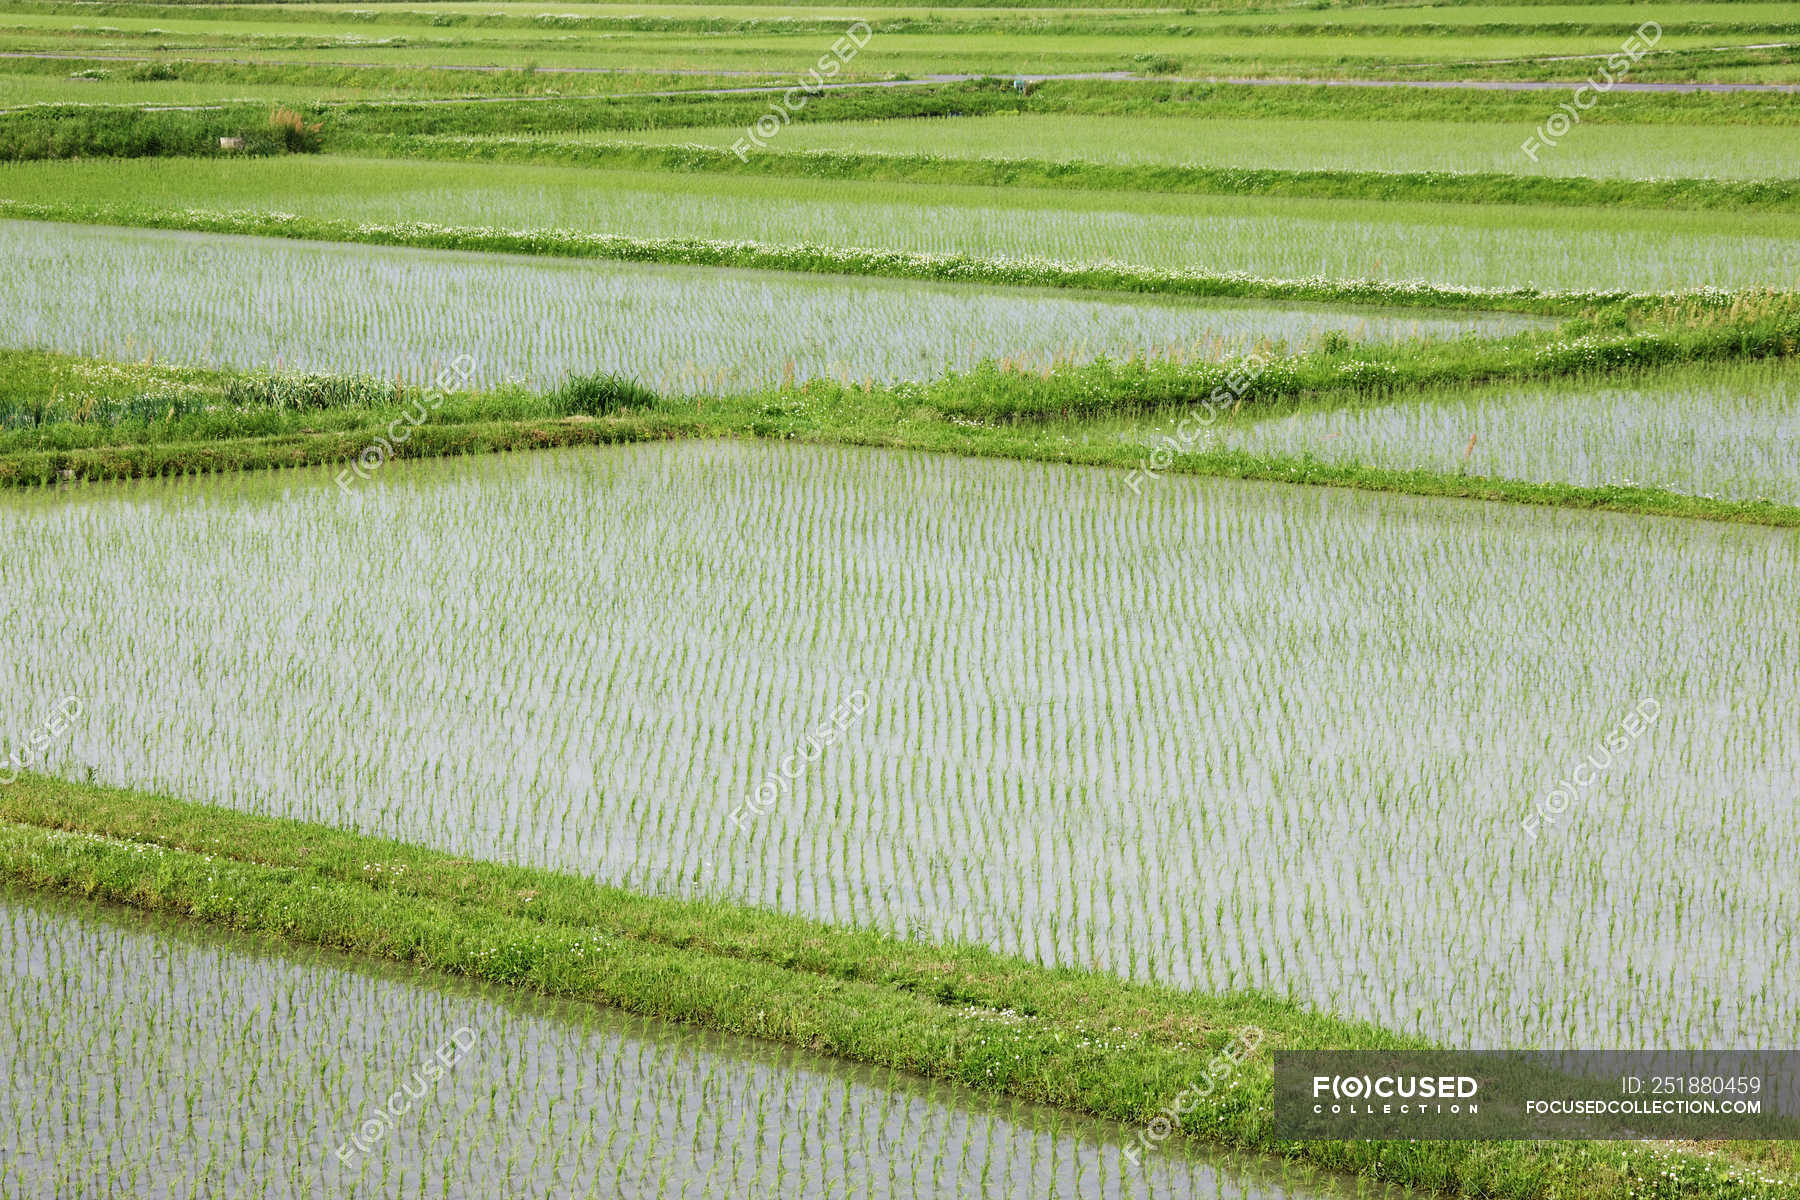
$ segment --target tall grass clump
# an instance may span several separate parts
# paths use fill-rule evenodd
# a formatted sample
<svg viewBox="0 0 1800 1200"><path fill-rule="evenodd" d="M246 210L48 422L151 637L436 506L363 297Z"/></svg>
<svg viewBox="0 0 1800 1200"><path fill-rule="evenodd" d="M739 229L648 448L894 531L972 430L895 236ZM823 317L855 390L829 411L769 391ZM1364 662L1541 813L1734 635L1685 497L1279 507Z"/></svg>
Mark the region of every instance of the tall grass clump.
<svg viewBox="0 0 1800 1200"><path fill-rule="evenodd" d="M229 378L224 387L224 402L243 409L316 410L351 408L376 408L399 402L405 390L403 385L364 375L290 374L263 371Z"/></svg>
<svg viewBox="0 0 1800 1200"><path fill-rule="evenodd" d="M322 124L318 122L307 122L301 114L290 108L283 106L275 109L269 120L269 128L280 148L290 153L314 153L322 148Z"/></svg>
<svg viewBox="0 0 1800 1200"><path fill-rule="evenodd" d="M551 393L552 404L560 415L604 416L625 410L647 408L656 404L659 398L655 391L634 379L610 373L573 374Z"/></svg>

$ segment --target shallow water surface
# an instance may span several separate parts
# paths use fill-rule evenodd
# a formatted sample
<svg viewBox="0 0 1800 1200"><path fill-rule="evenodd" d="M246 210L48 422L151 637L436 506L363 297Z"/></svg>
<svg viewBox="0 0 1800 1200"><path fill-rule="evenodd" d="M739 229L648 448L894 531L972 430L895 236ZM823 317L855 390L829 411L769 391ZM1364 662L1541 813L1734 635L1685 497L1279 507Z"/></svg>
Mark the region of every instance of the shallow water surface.
<svg viewBox="0 0 1800 1200"><path fill-rule="evenodd" d="M12 299L0 312L0 343L138 362L149 356L188 365L261 367L427 380L465 358L473 363L465 384L552 386L569 374L604 371L633 376L663 391L716 393L771 387L787 379L911 381L1005 357L1036 366L1133 355L1208 361L1246 353L1264 342L1304 343L1332 330L1375 342L1506 332L1548 325L1543 319L1511 314L1431 313L1182 299L412 249L0 220L0 291Z"/></svg>
<svg viewBox="0 0 1800 1200"><path fill-rule="evenodd" d="M1165 1197L1186 1200L1301 1200L1400 1195L1261 1160L1207 1155L1172 1140L1130 1162L1135 1130L770 1046L361 962L340 955L217 934L192 924L0 891L0 1195L179 1196L688 1197Z"/></svg>
<svg viewBox="0 0 1800 1200"><path fill-rule="evenodd" d="M562 869L652 893L717 896L1207 990L1252 986L1448 1043L1478 1046L1770 1046L1800 1029L1791 838L1799 773L1800 533L1168 476L1132 491L1123 472L878 451L721 442L667 444L393 465L343 490L325 472L12 494L0 499L1 688L12 745L70 695L84 712L49 750L54 771ZM1608 751L1624 720L1650 702L1657 717Z"/></svg>

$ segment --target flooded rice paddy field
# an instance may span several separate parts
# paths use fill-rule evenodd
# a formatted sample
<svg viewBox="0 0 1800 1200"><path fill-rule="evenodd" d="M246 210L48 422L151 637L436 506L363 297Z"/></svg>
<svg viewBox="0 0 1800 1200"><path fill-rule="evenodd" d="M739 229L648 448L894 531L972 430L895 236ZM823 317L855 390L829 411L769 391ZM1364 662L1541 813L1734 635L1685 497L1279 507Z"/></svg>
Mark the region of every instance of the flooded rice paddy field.
<svg viewBox="0 0 1800 1200"><path fill-rule="evenodd" d="M1119 472L845 449L694 442L392 466L342 489L325 472L69 490L4 499L0 686L34 713L78 695L85 710L48 762L57 772L561 869L653 893L715 896L1209 990L1254 987L1462 1046L1772 1045L1800 1025L1787 854L1800 743L1796 722L1800 538L1794 532L1168 477L1133 492Z"/></svg>
<svg viewBox="0 0 1800 1200"><path fill-rule="evenodd" d="M1180 1200L1309 1200L1400 1195L1255 1160L1198 1154L1174 1140L1131 1159L1135 1130L769 1046L367 964L344 956L225 936L192 924L0 891L0 1151L0 1196L304 1197L321 1196L796 1197L1173 1198Z"/></svg>
<svg viewBox="0 0 1800 1200"><path fill-rule="evenodd" d="M1218 423L1209 431L1189 422L1185 441L1177 434L1183 415L1114 422L1109 432L1149 450L1186 454L1224 447L1262 457L1309 458L1339 464L1401 470L1425 470L1522 481L1590 486L1641 486L1730 500L1800 504L1800 371L1788 363L1758 363L1681 368L1625 380L1494 385L1450 392L1428 391L1387 401L1315 406L1260 420L1247 410L1240 421ZM1108 422L1069 426L1072 441L1097 441L1109 433Z"/></svg>
<svg viewBox="0 0 1800 1200"><path fill-rule="evenodd" d="M368 374L423 382L453 359L473 360L472 385L551 386L570 373L613 372L674 392L733 392L819 377L883 381L923 379L1004 357L1047 363L1133 355L1218 361L1275 341L1298 345L1333 331L1376 342L1512 332L1547 325L1542 319L1508 314L1416 314L1316 306L1136 298L1056 291L451 252L0 220L0 344L130 361L155 358L189 365Z"/></svg>

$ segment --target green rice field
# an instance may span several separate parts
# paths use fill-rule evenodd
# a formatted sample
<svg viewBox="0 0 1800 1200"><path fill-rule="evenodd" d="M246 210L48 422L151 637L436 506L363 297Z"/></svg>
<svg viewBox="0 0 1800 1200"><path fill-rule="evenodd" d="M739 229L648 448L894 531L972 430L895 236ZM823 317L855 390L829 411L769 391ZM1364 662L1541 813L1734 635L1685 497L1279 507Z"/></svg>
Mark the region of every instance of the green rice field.
<svg viewBox="0 0 1800 1200"><path fill-rule="evenodd" d="M0 171L0 197L46 203L67 195L95 204L151 204L170 209L283 212L361 222L552 228L653 238L678 236L1008 257L1035 256L1080 263L1112 262L1295 278L1416 280L1476 286L1648 290L1694 287L1793 287L1800 278L1800 216L1784 213L1651 212L1268 198L1239 198L857 182L736 179L514 165L277 160L170 165L153 161L27 164Z"/></svg>
<svg viewBox="0 0 1800 1200"><path fill-rule="evenodd" d="M122 3L97 12L70 4L32 5L2 14L8 47L13 54L106 54L181 64L229 55L269 66L323 64L370 72L424 67L498 70L656 72L675 70L779 72L817 57L822 26L870 19L875 36L853 64L857 74L1138 72L1328 78L1351 72L1374 77L1444 79L1467 71L1538 78L1583 55L1605 60L1644 22L1645 13L1626 5L1358 7L1295 12L1290 5L1236 5L1212 11L1118 4L1064 9L983 5L845 11L831 6L557 6L408 3L375 9L326 5L235 5L229 24L214 10ZM1726 77L1791 82L1796 22L1781 4L1677 4L1663 8L1654 53L1636 67L1644 77Z"/></svg>
<svg viewBox="0 0 1800 1200"><path fill-rule="evenodd" d="M918 1187L984 1197L1203 1197L1207 1200L1321 1200L1357 1194L1305 1170L1267 1171L1251 1160L1171 1150L1132 1165L1121 1153L1130 1131L1045 1108L989 1102L797 1052L465 986L426 984L337 955L298 954L165 921L130 921L106 911L9 895L0 906L7 985L0 989L0 1025L17 1051L0 1058L0 1095L19 1120L0 1184L11 1195L66 1189L252 1196L446 1194L706 1196L769 1189L817 1198L889 1196ZM58 1114L82 1113L82 1142L60 1137ZM327 1056L341 1064L323 1075L310 1065ZM262 1121L235 1119L261 1109Z"/></svg>
<svg viewBox="0 0 1800 1200"><path fill-rule="evenodd" d="M1796 1054L1800 705L1800 10L1759 0L1662 4L1311 0L707 4L0 0L0 956L0 1200L337 1196L1117 1200L1794 1200ZM1588 1050L1759 1063L1721 1073L1581 1067ZM1550 1052L1553 1069L1467 1066L1466 1051Z"/></svg>
<svg viewBox="0 0 1800 1200"><path fill-rule="evenodd" d="M622 38L613 34L564 32L548 21L534 31L443 29L391 21L350 32L340 25L266 24L236 33L178 17L113 16L96 26L82 15L61 26L53 19L38 18L7 37L15 53L64 54L78 38L96 48L151 62L231 56L267 66L494 69L527 55L539 71L611 70L781 73L788 64L810 65L835 34L758 31L709 35L641 31ZM1298 28L1273 42L1250 26L1227 32L1156 29L1121 31L1076 29L1065 32L999 29L965 33L893 32L875 39L854 61L861 76L966 72L979 75L1094 73L1123 70L1165 58L1180 72L1328 78L1337 69L1413 56L1389 71L1425 77L1480 60L1561 59L1614 54L1639 22L1634 21L1602 33L1419 37L1405 30L1368 32L1353 39ZM1670 32L1658 44L1663 53L1715 51L1719 46L1760 46L1780 39L1756 35ZM1791 68L1760 71L1760 78L1793 82ZM158 38L181 38L180 54L157 50Z"/></svg>
<svg viewBox="0 0 1800 1200"><path fill-rule="evenodd" d="M1485 172L1592 176L1604 178L1790 178L1800 173L1800 148L1772 143L1761 131L1746 127L1659 128L1595 125L1579 130L1553 154L1526 155L1520 148L1536 125L1375 121L1232 120L1009 114L1001 116L797 124L783 134L783 150L824 150L884 154L1067 160L1293 170L1413 172ZM651 144L693 144L728 148L744 135L741 127L653 130L626 139Z"/></svg>
<svg viewBox="0 0 1800 1200"><path fill-rule="evenodd" d="M1611 386L1504 388L1404 398L1394 403L1364 407L1312 409L1221 433L1223 443L1254 454L1315 457L1331 461L1588 484L1649 485L1679 492L1800 503L1800 405L1792 367L1688 371L1673 378Z"/></svg>
<svg viewBox="0 0 1800 1200"><path fill-rule="evenodd" d="M873 280L813 280L771 274L399 250L373 254L367 249L246 238L0 222L0 287L26 299L10 323L0 316L0 336L13 345L127 360L158 356L186 363L363 374L423 381L460 352L474 361L470 382L478 386L513 381L548 387L569 373L602 371L636 375L662 389L685 391L744 389L821 376L856 381L917 379L1005 356L1036 362L1082 362L1100 355L1220 360L1267 342L1305 343L1333 330L1366 341L1444 337L1530 328L1530 317L1431 315L1137 300ZM73 283L94 276L134 279L131 289L85 292ZM197 307L192 300L223 272L230 281ZM509 325L508 312L536 313L528 326Z"/></svg>
<svg viewBox="0 0 1800 1200"><path fill-rule="evenodd" d="M1685 1046L1762 1042L1796 1020L1781 863L1780 764L1794 761L1786 606L1800 558L1793 535L1170 480L1135 493L1119 473L721 444L386 471L347 497L330 482L144 488L110 500L10 505L3 582L22 596L3 634L19 648L2 685L37 709L107 662L179 662L176 672L121 679L53 765L113 782L553 867L652 893L708 895L893 930L921 920L932 934L1198 989L1257 988L1463 1045L1585 1046L1619 1037ZM1533 841L1521 819L1622 712L1649 697L1665 715L1562 828ZM731 818L801 730L858 692L868 712L760 819ZM1730 822L1733 882L1607 867L1628 844L1693 867L1718 852L1719 811ZM1553 894L1572 921L1554 942L1541 938L1532 895ZM1724 616L1772 654L1747 660L1711 632ZM1728 976L1677 946L1734 945ZM1553 618L1521 630L1500 614L1523 602ZM1653 791L1672 799L1653 814L1620 799ZM71 637L32 641L61 614ZM1426 799L1449 791L1468 799L1449 812ZM1357 696L1321 719L1319 696ZM1569 664L1608 662L1604 679Z"/></svg>

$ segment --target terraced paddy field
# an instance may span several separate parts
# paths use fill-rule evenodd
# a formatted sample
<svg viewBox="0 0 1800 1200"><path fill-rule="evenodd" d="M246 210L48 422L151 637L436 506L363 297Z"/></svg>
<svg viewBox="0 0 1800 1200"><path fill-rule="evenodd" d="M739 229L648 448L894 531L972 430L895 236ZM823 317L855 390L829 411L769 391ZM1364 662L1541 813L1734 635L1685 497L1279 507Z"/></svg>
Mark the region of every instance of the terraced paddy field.
<svg viewBox="0 0 1800 1200"><path fill-rule="evenodd" d="M1784 1051L1795 1047L1796 621L1800 576L1800 99L1792 6L1766 3L1021 5L171 4L0 3L0 934L0 1196L1192 1197L1196 1200L1793 1200L1800 1157L1774 1124L1519 1128L1487 1141L1465 1125L1293 1136L1294 1052L1460 1050Z"/></svg>
<svg viewBox="0 0 1800 1200"><path fill-rule="evenodd" d="M528 1000L513 992L375 969L358 959L221 936L190 924L127 919L114 911L0 892L6 985L0 987L0 1024L10 1039L0 1058L0 1096L17 1121L0 1187L21 1196L73 1190L238 1196L491 1195L686 1197L773 1191L816 1198L951 1194L986 1197L1175 1197L1211 1200L1327 1200L1355 1195L1405 1198L1399 1189L1347 1188L1306 1169L1269 1170L1251 1158L1199 1155L1179 1146L1132 1164L1129 1128L1020 1103L995 1103L889 1072L851 1069L829 1059L579 1006ZM58 1114L80 1113L81 1138L62 1137ZM325 1057L340 1065L323 1075L312 1064Z"/></svg>
<svg viewBox="0 0 1800 1200"><path fill-rule="evenodd" d="M1246 169L1412 172L1489 172L1625 178L1715 178L1766 180L1800 175L1800 150L1772 144L1763 131L1735 126L1666 128L1596 125L1579 131L1553 154L1522 151L1536 123L1439 123L1415 121L1246 120L1011 114L994 116L867 122L819 122L794 125L783 138L783 148L905 155L1219 166ZM627 141L729 147L744 136L742 127L700 128L632 133ZM618 136L594 133L595 140Z"/></svg>
<svg viewBox="0 0 1800 1200"><path fill-rule="evenodd" d="M1796 1022L1779 807L1800 755L1790 721L1789 609L1800 553L1794 534L1164 479L1138 496L1117 473L846 451L699 444L388 470L347 502L328 478L149 487L72 504L46 497L9 503L0 581L20 597L0 634L19 647L0 684L37 712L106 664L127 664L50 767L245 809L360 829L468 855L507 855L650 893L724 897L848 923L980 942L1036 959L1211 991L1256 988L1460 1045L1760 1044ZM1527 837L1525 814L1624 712L1650 700L1663 715L1552 833ZM855 694L867 709L763 814L745 821L741 806L788 751L779 731L810 727ZM1572 918L1554 941L1541 937L1540 895ZM1748 659L1715 634L1721 620L1771 654ZM1662 865L1642 872L1622 852L1630 845Z"/></svg>
<svg viewBox="0 0 1800 1200"><path fill-rule="evenodd" d="M1316 409L1258 423L1226 437L1227 444L1254 454L1306 455L1337 461L1501 475L1515 479L1658 486L1681 492L1800 503L1800 408L1794 369L1786 365L1721 372L1715 369L1614 386L1503 388L1424 396L1363 408Z"/></svg>
<svg viewBox="0 0 1800 1200"><path fill-rule="evenodd" d="M682 237L1107 263L1297 278L1416 280L1459 286L1648 291L1700 286L1793 288L1800 279L1800 215L1782 212L1663 211L1191 195L835 180L793 180L501 164L278 159L246 162L31 163L0 170L0 198L35 204L68 202L105 206L123 224L137 212L260 211L381 225L420 221L450 226L556 229L649 238Z"/></svg>
<svg viewBox="0 0 1800 1200"><path fill-rule="evenodd" d="M117 3L101 14L73 5L20 5L2 12L12 54L105 53L178 64L221 55L272 65L331 65L357 69L470 68L552 71L775 71L816 58L821 27L832 20L868 22L874 36L853 67L857 74L1138 72L1328 78L1348 72L1393 78L1452 78L1469 74L1560 78L1566 62L1584 56L1605 61L1646 19L1631 6L1352 6L1320 15L1277 4L1239 5L1208 12L1126 4L1059 9L981 5L921 11L914 6L846 12L827 7L669 6L627 9L598 5L542 7L419 3L361 10L330 6L242 5L224 22L216 9ZM1738 77L1763 81L1792 80L1797 23L1777 4L1670 5L1661 10L1654 54L1635 67L1650 78Z"/></svg>
<svg viewBox="0 0 1800 1200"><path fill-rule="evenodd" d="M1678 370L1564 384L1421 390L1366 404L1310 404L1241 411L1202 430L1178 434L1184 417L1164 414L1113 421L1051 422L1040 433L1044 445L1117 441L1166 458L1171 468L1218 454L1240 454L1280 461L1313 461L1399 471L1426 470L1452 475L1593 486L1651 487L1675 493L1792 504L1800 497L1800 426L1796 426L1795 371L1786 363Z"/></svg>
<svg viewBox="0 0 1800 1200"><path fill-rule="evenodd" d="M474 361L467 382L480 387L514 380L544 388L571 374L614 371L678 392L743 390L816 377L889 382L925 378L1000 357L1081 363L1098 355L1223 360L1267 343L1303 344L1330 332L1384 341L1506 332L1542 323L1510 314L1434 315L1142 300L873 280L815 280L779 274L402 250L385 251L270 240L10 222L0 225L0 286L22 300L0 332L9 345L123 359L162 356L182 363L361 374L424 381L460 352ZM73 282L94 277L132 279L129 290L84 291ZM535 314L523 328L507 319L517 311Z"/></svg>
<svg viewBox="0 0 1800 1200"><path fill-rule="evenodd" d="M444 28L396 15L353 28L339 23L257 22L233 30L176 16L110 16L100 26L81 16L14 16L6 41L14 54L110 54L151 63L222 58L268 66L462 70L515 69L526 55L537 70L546 72L667 71L780 73L791 64L810 65L838 32L788 31L773 26L726 32L582 30L552 18L529 29ZM992 75L1097 73L1148 68L1167 73L1327 78L1345 68L1425 78L1486 60L1565 60L1585 56L1605 61L1638 26L1643 18L1616 26L1505 31L1484 36L1454 32L1425 38L1408 29L1370 28L1353 37L1292 26L1273 40L1253 24L1217 29L1186 29L1164 23L1120 30L1081 24L1043 31L1028 26L939 32L929 26L882 33L857 54L853 73L863 77L949 73ZM1671 27L1657 42L1665 56L1687 55L1704 64L1737 65L1752 47L1777 46L1774 63L1755 72L1760 80L1792 82L1796 74L1785 52L1793 38L1745 32L1690 32Z"/></svg>

